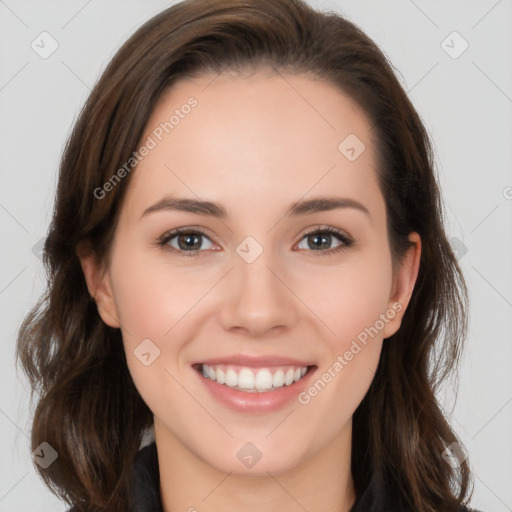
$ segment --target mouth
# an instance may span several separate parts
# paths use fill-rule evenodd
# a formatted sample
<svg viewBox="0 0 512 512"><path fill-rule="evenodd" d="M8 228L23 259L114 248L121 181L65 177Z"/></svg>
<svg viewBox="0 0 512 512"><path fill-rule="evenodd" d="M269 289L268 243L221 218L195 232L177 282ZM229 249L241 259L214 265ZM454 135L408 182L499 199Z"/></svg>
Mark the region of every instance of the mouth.
<svg viewBox="0 0 512 512"><path fill-rule="evenodd" d="M291 387L305 379L316 369L316 365L299 366L291 365L261 367L245 366L229 364L213 364L197 363L192 366L197 373L202 377L217 384L235 391L243 393L271 393Z"/></svg>

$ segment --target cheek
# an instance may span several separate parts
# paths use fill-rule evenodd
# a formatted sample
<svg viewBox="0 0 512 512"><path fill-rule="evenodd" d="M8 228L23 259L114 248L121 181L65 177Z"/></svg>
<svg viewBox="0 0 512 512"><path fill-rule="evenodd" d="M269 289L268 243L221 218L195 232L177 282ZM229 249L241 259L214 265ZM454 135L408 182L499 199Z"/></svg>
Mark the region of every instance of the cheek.
<svg viewBox="0 0 512 512"><path fill-rule="evenodd" d="M362 258L336 272L329 271L330 277L323 288L323 292L317 296L316 303L321 304L319 297L323 297L322 318L334 333L324 330L323 341L324 356L315 379L299 398L299 402L309 411L308 418L319 418L316 428L324 430L326 439L335 436L341 425L348 421L363 399L373 380L379 361L382 347L384 322L391 319L391 315L387 316L389 295L392 283L390 265L386 259L373 258ZM329 423L324 421L326 417L330 418Z"/></svg>
<svg viewBox="0 0 512 512"><path fill-rule="evenodd" d="M178 370L175 359L179 358L182 348L195 333L195 327L190 327L194 311L194 306L205 292L205 280L191 280L191 273L172 268L164 262L153 260L146 255L133 253L128 256L119 249L117 259L113 258L112 279L117 309L121 319L123 343L128 367L135 386L144 401L153 413L164 411L176 424L182 422L182 411L192 407L190 397L180 384L182 377Z"/></svg>
<svg viewBox="0 0 512 512"><path fill-rule="evenodd" d="M375 330L381 331L383 327L381 317L389 307L389 298L392 286L391 259L386 251L367 250L353 254L340 266L319 268L303 275L308 277L299 278L301 285L301 295L317 316L330 330L324 329L325 337L337 351L345 351L352 339L364 338L364 333L372 332L372 338L376 337Z"/></svg>
<svg viewBox="0 0 512 512"><path fill-rule="evenodd" d="M181 360L185 355L183 350L190 340L198 336L201 325L196 316L201 313L200 300L205 297L212 285L218 277L207 271L203 272L192 271L190 266L181 268L161 257L153 258L147 255L119 250L113 255L112 280L117 312L121 320L123 343L128 367L136 387L151 410L159 410L163 401L165 409L171 407L178 411L190 403L190 398L177 383L182 378L175 373L181 365ZM165 389L171 394L173 400L165 399L161 391Z"/></svg>
<svg viewBox="0 0 512 512"><path fill-rule="evenodd" d="M162 344L172 336L173 330L184 317L188 317L211 285L201 272L191 272L190 269L172 266L166 262L165 258L153 258L143 255L133 254L129 256L118 256L112 267L116 271L112 276L116 306L122 324L125 343L132 348L146 338L152 339L158 344Z"/></svg>
<svg viewBox="0 0 512 512"><path fill-rule="evenodd" d="M364 333L372 332L372 337L377 336L375 329L382 331L383 326L379 316L387 312L391 281L385 270L376 266L359 273L354 273L348 276L340 285L344 286L345 292L340 300L341 306L336 327L343 335L343 339L364 339Z"/></svg>
<svg viewBox="0 0 512 512"><path fill-rule="evenodd" d="M323 426L334 435L337 427L351 416L364 397L372 381L379 362L383 340L383 330L386 324L393 317L388 312L389 297L392 285L391 257L383 244L381 251L376 247L371 251L362 251L347 258L346 263L336 268L323 269L323 281L320 275L309 275L307 288L317 291L307 299L318 306L318 315L331 330L322 329L324 356L313 385L299 398L299 402L310 408L311 416L320 418L330 415L333 420L332 424ZM317 283L324 283L320 288Z"/></svg>

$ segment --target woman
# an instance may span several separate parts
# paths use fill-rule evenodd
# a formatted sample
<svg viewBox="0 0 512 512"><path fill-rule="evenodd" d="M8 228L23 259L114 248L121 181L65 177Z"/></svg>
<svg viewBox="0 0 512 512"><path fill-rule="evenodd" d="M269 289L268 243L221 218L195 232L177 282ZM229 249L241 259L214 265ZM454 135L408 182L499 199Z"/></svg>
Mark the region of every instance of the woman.
<svg viewBox="0 0 512 512"><path fill-rule="evenodd" d="M50 273L48 292L21 325L17 354L39 398L33 421L32 446L59 454L47 468L36 467L49 487L77 511L271 510L404 511L466 511L471 477L467 458L439 405L434 391L457 363L467 328L467 289L443 229L441 200L433 169L432 151L426 130L380 49L358 28L338 14L317 12L298 0L191 0L174 5L145 23L115 55L92 92L72 132L62 159L54 215L43 254ZM154 429L154 441L144 436Z"/></svg>

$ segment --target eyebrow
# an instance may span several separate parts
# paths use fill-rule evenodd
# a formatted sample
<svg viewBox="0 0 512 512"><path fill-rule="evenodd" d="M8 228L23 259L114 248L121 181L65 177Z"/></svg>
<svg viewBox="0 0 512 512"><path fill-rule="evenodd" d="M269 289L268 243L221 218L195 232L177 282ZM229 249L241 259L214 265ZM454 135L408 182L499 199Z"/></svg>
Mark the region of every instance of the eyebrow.
<svg viewBox="0 0 512 512"><path fill-rule="evenodd" d="M149 207L142 213L141 218L151 213L161 211L180 211L187 212L199 215L204 215L224 219L227 217L227 212L221 204L214 202L187 198L165 197ZM358 210L366 214L371 218L369 211L363 204L353 199L337 197L318 197L308 200L295 202L286 210L285 215L298 216L310 214L342 208L349 208Z"/></svg>

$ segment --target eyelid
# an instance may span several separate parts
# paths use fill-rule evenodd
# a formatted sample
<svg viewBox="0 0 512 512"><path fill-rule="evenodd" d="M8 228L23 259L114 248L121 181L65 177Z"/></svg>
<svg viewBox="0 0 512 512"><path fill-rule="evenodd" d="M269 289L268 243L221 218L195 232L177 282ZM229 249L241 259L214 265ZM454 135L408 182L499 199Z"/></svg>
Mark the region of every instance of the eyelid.
<svg viewBox="0 0 512 512"><path fill-rule="evenodd" d="M341 236L352 242L354 241L352 237L347 233L343 230L334 227L329 225L319 225L309 228L301 234L301 239L306 236L316 233L321 232L327 232L334 235Z"/></svg>

